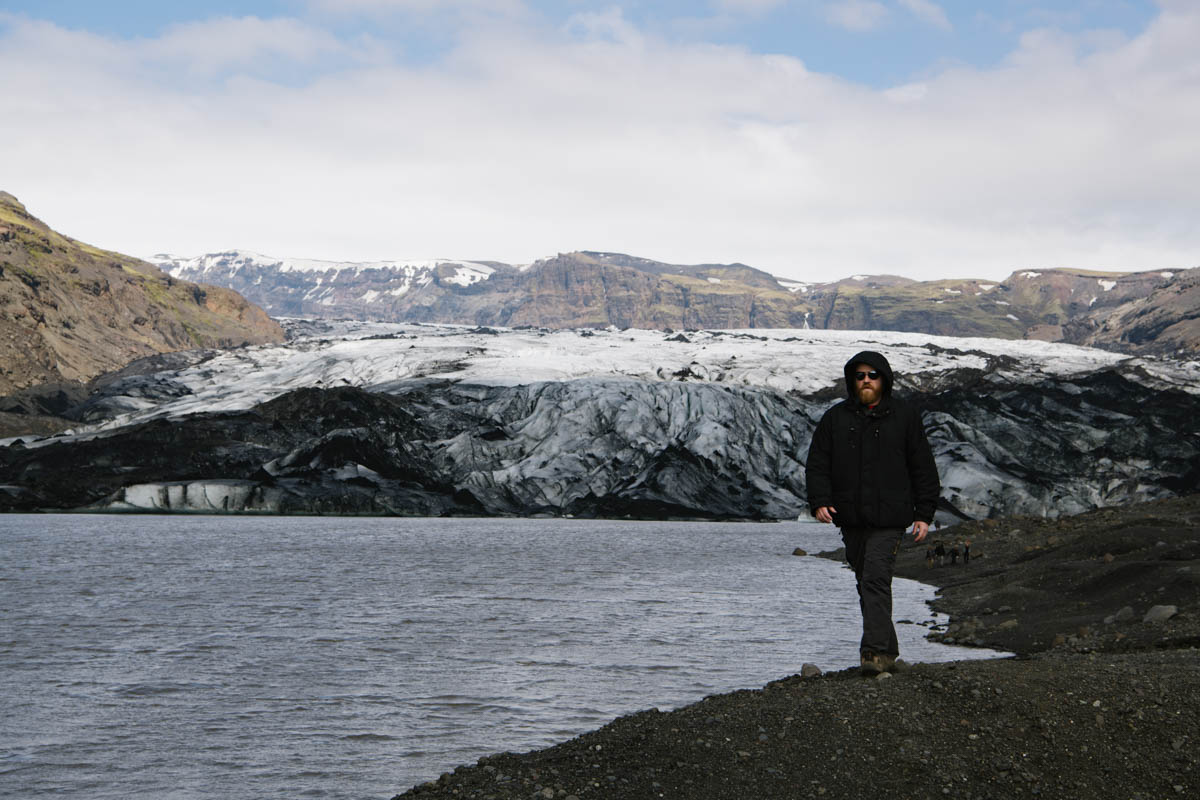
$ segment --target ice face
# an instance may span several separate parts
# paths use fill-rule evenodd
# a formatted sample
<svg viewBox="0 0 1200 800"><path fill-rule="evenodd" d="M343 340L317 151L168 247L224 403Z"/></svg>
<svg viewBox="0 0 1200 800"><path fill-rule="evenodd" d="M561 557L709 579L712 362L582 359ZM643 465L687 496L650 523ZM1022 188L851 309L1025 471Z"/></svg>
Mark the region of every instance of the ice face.
<svg viewBox="0 0 1200 800"><path fill-rule="evenodd" d="M411 432L420 464L447 486L471 492L486 510L501 514L595 508L599 497L668 504L718 516L743 511L778 519L804 511L803 462L815 420L844 393L842 366L853 353L867 348L884 353L898 374L897 392L920 394L949 504L971 517L1008 513L1061 513L1169 493L1176 465L1187 462L1186 437L1153 438L1177 425L1143 404L1160 396L1191 398L1200 393L1200 363L1134 358L1094 349L1037 341L956 339L909 333L796 330L690 331L679 335L647 330L484 330L458 326L292 320L289 343L179 356L175 368L109 386L108 394L90 399L97 422L63 438L24 442L28 449L104 436L120 436L133 425L161 416L181 421L201 412L239 412L296 389L354 387L413 400L424 427ZM123 501L136 508L269 510L278 498L215 474L203 482L150 483L126 488ZM359 488L383 481L365 461L347 456L313 466L307 459L323 445L314 439L262 457L262 469L285 480L294 464L320 471L327 483L358 481ZM374 447L369 430L341 437Z"/></svg>

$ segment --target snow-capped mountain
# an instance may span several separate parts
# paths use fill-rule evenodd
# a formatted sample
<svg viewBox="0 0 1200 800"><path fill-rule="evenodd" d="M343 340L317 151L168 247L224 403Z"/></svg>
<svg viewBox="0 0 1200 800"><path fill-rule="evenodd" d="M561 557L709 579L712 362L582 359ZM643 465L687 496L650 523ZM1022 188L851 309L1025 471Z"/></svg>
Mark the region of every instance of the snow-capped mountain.
<svg viewBox="0 0 1200 800"><path fill-rule="evenodd" d="M1200 391L1200 363L1141 358L1050 342L951 338L905 333L798 330L695 331L500 329L293 320L290 343L147 359L108 379L74 415L86 424L71 435L0 447L0 498L9 508L82 506L276 512L634 515L780 519L804 513L803 462L816 419L844 393L840 365L861 348L885 352L899 375L897 389L922 405L944 484L942 520L1019 513L1047 516L1195 490L1200 446L1194 410Z"/></svg>
<svg viewBox="0 0 1200 800"><path fill-rule="evenodd" d="M342 262L272 257L241 250L232 250L188 258L164 254L155 255L150 261L179 279L233 288L275 316L308 316L338 318L388 319L403 316L405 310L414 305L431 302L448 289L468 287L488 278L498 269L513 269L505 265L480 262L441 260Z"/></svg>

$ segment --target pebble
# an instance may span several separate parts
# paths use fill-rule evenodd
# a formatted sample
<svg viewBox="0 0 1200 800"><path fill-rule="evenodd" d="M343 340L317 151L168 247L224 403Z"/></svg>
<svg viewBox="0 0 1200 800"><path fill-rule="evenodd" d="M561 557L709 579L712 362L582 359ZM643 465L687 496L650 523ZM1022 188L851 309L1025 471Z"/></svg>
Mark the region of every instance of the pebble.
<svg viewBox="0 0 1200 800"><path fill-rule="evenodd" d="M823 674L821 669L817 665L810 663L804 663L801 668L801 676L805 678L810 678L817 677Z"/></svg>
<svg viewBox="0 0 1200 800"><path fill-rule="evenodd" d="M1105 618L1105 623L1110 624L1132 620L1136 616L1131 606L1124 606L1118 611L1116 613Z"/></svg>
<svg viewBox="0 0 1200 800"><path fill-rule="evenodd" d="M1154 623L1163 622L1178 614L1178 608L1173 605L1154 605L1146 614L1143 619L1143 623Z"/></svg>

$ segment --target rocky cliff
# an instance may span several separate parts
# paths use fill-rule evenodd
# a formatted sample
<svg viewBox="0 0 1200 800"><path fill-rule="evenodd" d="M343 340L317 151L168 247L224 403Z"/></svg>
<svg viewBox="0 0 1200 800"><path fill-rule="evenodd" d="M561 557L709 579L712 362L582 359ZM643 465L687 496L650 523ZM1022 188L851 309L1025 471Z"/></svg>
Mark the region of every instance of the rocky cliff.
<svg viewBox="0 0 1200 800"><path fill-rule="evenodd" d="M50 381L84 381L148 354L199 347L224 347L282 340L282 329L263 312L226 287L199 285L172 277L153 265L127 256L94 248L58 233L30 214L14 196L0 191L0 395Z"/></svg>
<svg viewBox="0 0 1200 800"><path fill-rule="evenodd" d="M234 251L187 260L163 256L158 262L178 277L231 286L275 313L337 318L559 328L592 326L687 329L798 328L907 331L949 336L974 336L1062 341L1138 353L1193 353L1200 350L1200 270L1104 273L1065 269L1016 272L1004 281L954 280L919 282L893 276L858 276L820 284L785 281L743 264L673 265L615 253L585 252L562 254L522 267L486 262L334 264L273 259Z"/></svg>

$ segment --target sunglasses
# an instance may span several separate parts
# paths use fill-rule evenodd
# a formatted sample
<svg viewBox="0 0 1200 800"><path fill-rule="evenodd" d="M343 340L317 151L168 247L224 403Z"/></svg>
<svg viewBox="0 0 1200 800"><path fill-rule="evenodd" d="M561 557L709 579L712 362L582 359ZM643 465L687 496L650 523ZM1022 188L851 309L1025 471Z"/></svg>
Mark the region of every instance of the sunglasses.
<svg viewBox="0 0 1200 800"><path fill-rule="evenodd" d="M857 381L862 381L868 377L872 380L876 380L880 377L880 373L874 369L868 372L859 371L854 374Z"/></svg>

